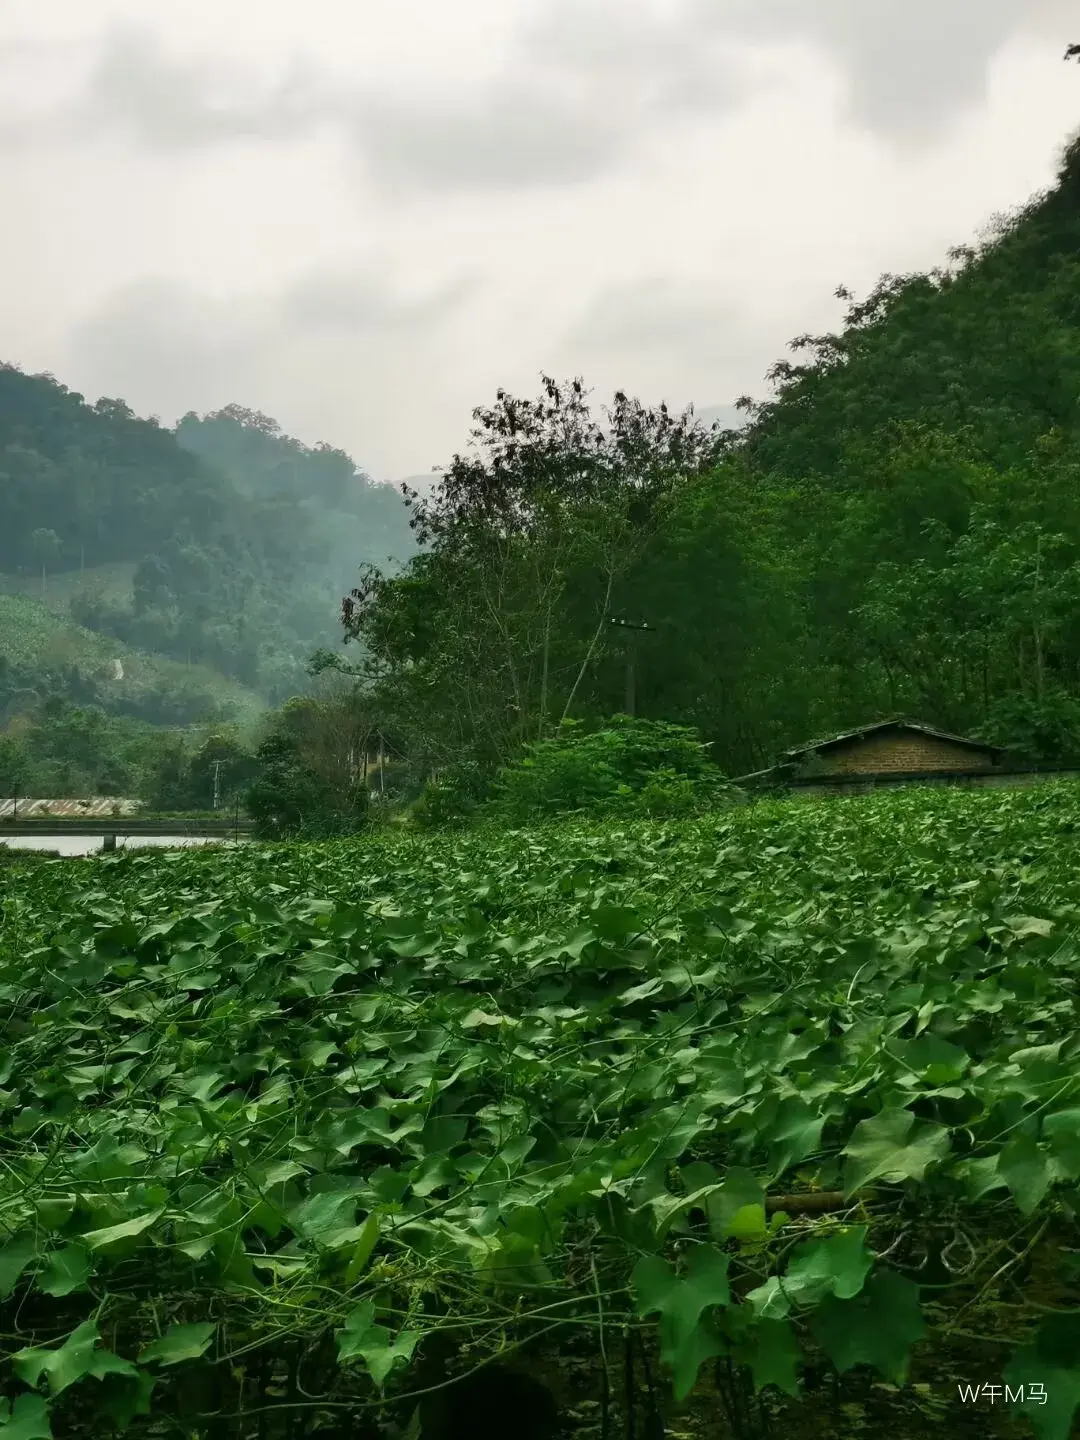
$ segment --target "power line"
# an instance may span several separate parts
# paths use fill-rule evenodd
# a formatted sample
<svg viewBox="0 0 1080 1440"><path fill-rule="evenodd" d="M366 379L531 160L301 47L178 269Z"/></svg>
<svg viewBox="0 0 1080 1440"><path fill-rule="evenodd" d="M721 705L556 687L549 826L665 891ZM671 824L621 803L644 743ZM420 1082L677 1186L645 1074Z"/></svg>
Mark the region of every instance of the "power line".
<svg viewBox="0 0 1080 1440"><path fill-rule="evenodd" d="M646 623L635 624L626 620L614 617L610 617L608 623L613 626L636 631L642 631L655 632L656 628Z"/></svg>

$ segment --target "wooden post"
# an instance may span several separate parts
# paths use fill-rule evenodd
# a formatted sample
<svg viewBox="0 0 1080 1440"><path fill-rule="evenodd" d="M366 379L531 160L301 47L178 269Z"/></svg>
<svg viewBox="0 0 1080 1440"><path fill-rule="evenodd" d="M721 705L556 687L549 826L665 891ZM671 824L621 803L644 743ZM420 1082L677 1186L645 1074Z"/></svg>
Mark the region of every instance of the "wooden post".
<svg viewBox="0 0 1080 1440"><path fill-rule="evenodd" d="M104 835L102 849L103 852L112 852L116 850L117 846L117 835L113 832L109 832Z"/></svg>

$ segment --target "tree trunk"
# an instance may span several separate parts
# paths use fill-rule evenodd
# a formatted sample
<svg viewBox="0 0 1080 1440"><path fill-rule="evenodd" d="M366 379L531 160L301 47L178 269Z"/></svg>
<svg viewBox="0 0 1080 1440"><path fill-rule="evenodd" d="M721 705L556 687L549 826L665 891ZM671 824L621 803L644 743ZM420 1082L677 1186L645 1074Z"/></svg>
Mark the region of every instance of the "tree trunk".
<svg viewBox="0 0 1080 1440"><path fill-rule="evenodd" d="M538 735L538 739L543 740L545 734L547 719L550 651L550 617L545 625L540 692Z"/></svg>
<svg viewBox="0 0 1080 1440"><path fill-rule="evenodd" d="M1043 648L1041 627L1037 618L1038 614L1041 571L1041 548L1042 538L1041 533L1037 539L1036 556L1034 609L1036 617L1033 621L1033 633L1035 653L1036 694L1040 705L1043 699L1044 685Z"/></svg>
<svg viewBox="0 0 1080 1440"><path fill-rule="evenodd" d="M577 690L591 660L597 643L606 621L609 602L613 585L614 573L613 569L609 571L605 596L602 604L600 618L596 629L592 637L583 661L566 702L561 719L566 720Z"/></svg>
<svg viewBox="0 0 1080 1440"><path fill-rule="evenodd" d="M987 717L989 710L989 640L984 634L982 652L982 683L983 705L983 719Z"/></svg>

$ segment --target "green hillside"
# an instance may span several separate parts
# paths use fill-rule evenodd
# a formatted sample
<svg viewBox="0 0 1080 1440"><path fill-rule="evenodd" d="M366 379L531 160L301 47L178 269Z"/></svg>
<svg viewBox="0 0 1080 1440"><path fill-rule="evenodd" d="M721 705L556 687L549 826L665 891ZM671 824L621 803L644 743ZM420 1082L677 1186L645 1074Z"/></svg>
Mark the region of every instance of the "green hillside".
<svg viewBox="0 0 1080 1440"><path fill-rule="evenodd" d="M133 599L133 582L137 567L136 562L116 562L112 564L50 574L43 583L41 574L0 574L0 594L23 595L39 601L52 610L70 613L71 601L98 594L109 605L121 608L130 607Z"/></svg>
<svg viewBox="0 0 1080 1440"><path fill-rule="evenodd" d="M86 629L39 600L23 595L0 594L0 648L9 668L27 679L37 671L49 673L77 672L82 681L97 689L97 701L106 712L124 714L172 725L185 725L221 719L247 725L265 711L266 703L251 690L205 666L185 664L131 647L111 637ZM124 677L116 679L114 663L119 661Z"/></svg>
<svg viewBox="0 0 1080 1440"><path fill-rule="evenodd" d="M235 405L206 416L186 415L175 430L136 416L122 400L103 398L92 405L48 375L28 376L12 365L0 365L0 578L0 588L35 594L50 606L67 603L76 622L141 650L182 662L203 664L276 704L305 687L308 656L336 639L340 596L350 588L362 561L400 563L416 551L406 507L394 490L370 481L348 455L327 445L308 446L284 434L270 418Z"/></svg>
<svg viewBox="0 0 1080 1440"><path fill-rule="evenodd" d="M179 771L192 774L189 790L203 808L211 803L205 764L239 742L254 745L267 704L256 693L205 665L180 663L126 644L109 635L77 625L59 603L50 606L30 595L0 594L0 795L72 798L107 794L139 798L158 808L177 808L169 779Z"/></svg>
<svg viewBox="0 0 1080 1440"><path fill-rule="evenodd" d="M309 658L340 639L340 597L352 587L364 560L393 568L416 550L402 497L365 477L348 455L327 445L307 446L282 433L273 420L235 405L205 417L187 415L175 430L138 418L122 400L103 398L92 405L48 375L29 376L12 365L0 365L0 787L51 795L89 786L113 794L118 787L151 796L188 763L161 745L175 729L233 724L246 734L266 708L310 688Z"/></svg>

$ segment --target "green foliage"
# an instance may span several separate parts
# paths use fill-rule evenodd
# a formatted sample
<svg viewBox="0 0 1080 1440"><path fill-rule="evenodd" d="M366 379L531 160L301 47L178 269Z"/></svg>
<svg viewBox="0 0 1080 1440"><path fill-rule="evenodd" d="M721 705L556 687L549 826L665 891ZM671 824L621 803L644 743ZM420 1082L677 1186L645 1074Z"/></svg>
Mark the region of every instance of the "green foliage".
<svg viewBox="0 0 1080 1440"><path fill-rule="evenodd" d="M92 405L47 375L29 376L10 365L0 365L0 588L19 590L65 610L78 625L136 651L207 669L278 704L300 685L307 652L332 636L340 596L360 559L405 558L415 550L404 504L390 487L372 484L345 453L324 445L307 447L285 435L266 417L234 405L202 418L187 414L174 431L138 417L120 400L103 399Z"/></svg>
<svg viewBox="0 0 1080 1440"><path fill-rule="evenodd" d="M925 1335L926 1328L920 1305L919 1288L914 1282L883 1267L872 1275L858 1295L850 1299L826 1298L812 1315L809 1324L815 1338L841 1374L861 1365L871 1366L896 1384L902 1384L906 1378L912 1346Z"/></svg>
<svg viewBox="0 0 1080 1440"><path fill-rule="evenodd" d="M431 543L398 577L367 578L346 603L346 634L362 637L388 706L441 765L467 757L488 768L515 764L525 747L571 713L596 727L619 706L632 675L637 713L697 729L725 774L762 770L787 748L891 714L906 713L959 733L991 733L1021 761L1068 767L1079 753L1071 709L1080 693L1080 139L1064 153L1057 184L927 275L886 276L863 301L852 298L834 333L794 339L795 360L773 366L768 401L743 405L749 423L737 433L707 435L684 416L649 411L620 394L598 427L581 382L545 386L535 401L499 392L494 405L477 409L473 447L452 460L434 497L415 506ZM590 805L607 795L611 774L566 754L562 789ZM679 809L679 791L655 799L658 809Z"/></svg>
<svg viewBox="0 0 1080 1440"><path fill-rule="evenodd" d="M368 790L355 772L340 777L319 768L305 742L310 735L310 722L317 709L314 701L297 699L286 705L257 749L254 759L255 778L245 794L245 807L255 826L256 834L265 839L282 839L288 837L321 838L355 833L366 825L368 816ZM238 757L237 766L246 770L246 763Z"/></svg>
<svg viewBox="0 0 1080 1440"><path fill-rule="evenodd" d="M1040 698L1021 694L1006 695L991 703L985 721L978 731L978 737L1008 747L1009 753L1015 760L1035 765L1080 764L1080 697L1055 685Z"/></svg>
<svg viewBox="0 0 1080 1440"><path fill-rule="evenodd" d="M96 706L74 706L54 697L40 705L35 715L12 719L5 731L0 731L0 797L75 798L110 796L153 799L159 790L159 777L169 770L172 748L169 734L144 722L106 714Z"/></svg>
<svg viewBox="0 0 1080 1440"><path fill-rule="evenodd" d="M695 782L687 776L682 776L672 767L662 766L642 786L639 793L640 807L649 815L661 818L692 814L701 802L701 790L695 788Z"/></svg>
<svg viewBox="0 0 1080 1440"><path fill-rule="evenodd" d="M1073 1311L1045 1318L1030 1343L1023 1346L1012 1357L1003 1377L1015 1390L1034 1385L1040 1387L1045 1397L1044 1406L1029 1406L1037 1440L1068 1440L1074 1429L1074 1418L1080 1407L1080 1369L1075 1362L1080 1349L1079 1315Z"/></svg>
<svg viewBox="0 0 1080 1440"><path fill-rule="evenodd" d="M684 1278L676 1278L667 1264L658 1256L644 1256L635 1268L632 1279L640 1315L660 1313L661 1356L674 1373L676 1398L682 1400L693 1390L701 1363L719 1353L720 1347L715 1331L702 1323L703 1316L716 1307L727 1307L731 1298L728 1274L730 1256L705 1245L691 1249Z"/></svg>
<svg viewBox="0 0 1080 1440"><path fill-rule="evenodd" d="M404 1331L392 1342L388 1328L374 1323L375 1307L373 1301L365 1301L346 1318L344 1327L337 1335L338 1358L343 1361L361 1358L371 1378L380 1391L384 1388L386 1380L399 1361L408 1363L421 1336L420 1331Z"/></svg>
<svg viewBox="0 0 1080 1440"><path fill-rule="evenodd" d="M425 782L419 795L408 809L409 820L421 829L437 829L462 825L476 816L490 789L490 783L475 763L466 762L450 768Z"/></svg>
<svg viewBox="0 0 1080 1440"><path fill-rule="evenodd" d="M905 792L841 802L767 802L668 826L652 820L424 835L373 833L362 841L60 861L6 874L0 925L0 1100L3 1134L0 1324L19 1339L0 1370L12 1423L94 1431L106 1403L138 1427L202 1394L202 1413L257 1404L214 1356L289 1341L330 1352L324 1394L366 1402L417 1388L415 1366L434 1332L470 1339L473 1362L559 1320L589 1332L653 1323L677 1393L689 1394L707 1363L730 1364L749 1386L799 1395L806 1361L823 1352L841 1374L864 1366L901 1385L924 1344L949 1345L949 1324L997 1326L1011 1383L1046 1383L1051 1404L1033 1417L1041 1435L1063 1440L1080 1395L1075 1343L1066 1325L1074 1282L1051 1246L1037 1292L1002 1271L1002 1255L1072 1235L1080 1167L1075 993L1080 966L1074 837L1080 833L1080 787L1065 781L1008 792ZM925 1277L913 1253L937 1236L950 1257L946 1284ZM434 1282L449 1308L445 1316L414 1301ZM846 1190L833 1213L813 1201Z"/></svg>
<svg viewBox="0 0 1080 1440"><path fill-rule="evenodd" d="M298 835L316 822L330 799L311 767L304 763L293 741L274 735L262 743L256 753L259 774L246 793L245 806L256 826L256 834L263 838L276 839Z"/></svg>
<svg viewBox="0 0 1080 1440"><path fill-rule="evenodd" d="M504 768L496 779L490 812L515 822L572 812L672 815L686 814L715 802L724 791L723 776L707 759L706 748L691 728L616 715L604 727L592 728L579 721L565 720L554 738L528 744L523 758Z"/></svg>
<svg viewBox="0 0 1080 1440"><path fill-rule="evenodd" d="M254 755L240 742L235 733L225 730L216 730L194 745L180 737L166 741L160 748L160 759L144 790L150 808L157 813L214 814L216 801L218 810L231 810L245 795L257 772L258 763Z"/></svg>

